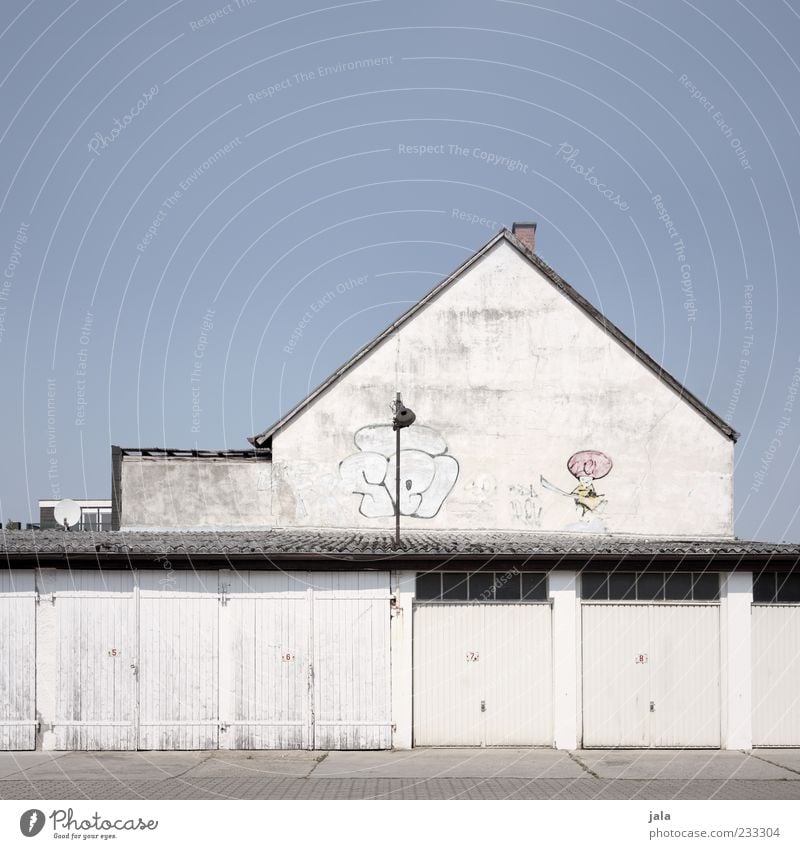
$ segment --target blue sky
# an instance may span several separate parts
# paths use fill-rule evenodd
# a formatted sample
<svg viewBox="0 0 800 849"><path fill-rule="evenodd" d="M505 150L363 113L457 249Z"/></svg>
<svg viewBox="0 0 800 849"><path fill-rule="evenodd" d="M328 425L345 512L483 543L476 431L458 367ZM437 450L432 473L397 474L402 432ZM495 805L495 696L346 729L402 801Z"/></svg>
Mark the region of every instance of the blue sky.
<svg viewBox="0 0 800 849"><path fill-rule="evenodd" d="M247 447L246 436L263 429L504 225L536 219L538 253L741 434L736 457L736 527L739 537L800 541L800 516L793 490L800 440L800 304L794 263L800 247L799 77L800 3L567 0L549 3L370 0L346 3L191 0L79 0L58 4L5 0L0 15L0 152L0 357L4 385L0 517L35 520L37 498L109 496L110 446Z"/></svg>

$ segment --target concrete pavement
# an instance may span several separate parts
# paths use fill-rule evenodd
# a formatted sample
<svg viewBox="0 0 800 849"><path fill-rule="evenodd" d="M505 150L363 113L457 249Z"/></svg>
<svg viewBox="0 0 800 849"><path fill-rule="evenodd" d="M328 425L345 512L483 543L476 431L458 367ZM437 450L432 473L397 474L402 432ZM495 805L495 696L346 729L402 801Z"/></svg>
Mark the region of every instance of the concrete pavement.
<svg viewBox="0 0 800 849"><path fill-rule="evenodd" d="M572 752L544 749L418 749L402 752L215 751L193 752L0 753L0 799L164 799L397 798L672 799L800 799L800 750L710 751L583 750Z"/></svg>

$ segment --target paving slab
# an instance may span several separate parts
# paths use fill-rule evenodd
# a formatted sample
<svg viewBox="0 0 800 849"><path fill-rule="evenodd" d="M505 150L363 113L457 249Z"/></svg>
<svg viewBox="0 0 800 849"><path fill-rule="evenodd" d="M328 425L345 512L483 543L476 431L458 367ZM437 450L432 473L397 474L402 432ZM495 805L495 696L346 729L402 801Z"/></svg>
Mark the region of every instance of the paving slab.
<svg viewBox="0 0 800 849"><path fill-rule="evenodd" d="M48 764L53 761L56 757L62 757L67 753L37 752L0 752L0 780L12 776L19 777L22 770L41 764Z"/></svg>
<svg viewBox="0 0 800 849"><path fill-rule="evenodd" d="M756 757L777 765L794 772L800 773L800 749L754 749L752 753L754 757ZM800 774L796 777L800 778Z"/></svg>
<svg viewBox="0 0 800 849"><path fill-rule="evenodd" d="M568 752L545 749L417 749L410 751L356 752L278 751L130 752L44 752L0 753L0 798L176 799L387 798L582 798L649 798L730 798L757 799L800 798L800 750L758 750L753 753L693 750L584 750Z"/></svg>
<svg viewBox="0 0 800 849"><path fill-rule="evenodd" d="M207 758L185 773L184 778L239 778L304 777L310 774L326 756L326 752L299 750L275 751L239 751L215 751L212 757Z"/></svg>
<svg viewBox="0 0 800 849"><path fill-rule="evenodd" d="M196 766L210 755L205 752L69 752L29 753L44 756L37 758L21 758L17 755L16 774L4 755L0 757L0 778L21 778L47 780L101 780L111 777L119 777L157 780L178 775Z"/></svg>
<svg viewBox="0 0 800 849"><path fill-rule="evenodd" d="M146 780L158 781L163 779L194 775L206 778L257 775L304 777L315 767L322 753L303 751L282 751L236 752L214 751L164 752L151 751L147 752L56 752L0 753L0 779L95 781L110 779L123 781Z"/></svg>
<svg viewBox="0 0 800 849"><path fill-rule="evenodd" d="M800 799L800 781L719 781L703 780L691 781L669 780L657 781L584 779L580 780L504 778L474 779L458 778L405 779L367 778L356 779L312 778L192 779L177 778L160 781L134 781L127 783L112 781L0 781L0 799L91 800L116 799L276 799L544 799L646 799L659 800L682 799Z"/></svg>
<svg viewBox="0 0 800 849"><path fill-rule="evenodd" d="M599 778L623 779L682 780L789 780L800 779L800 775L743 752L712 750L582 750L574 753L575 757Z"/></svg>
<svg viewBox="0 0 800 849"><path fill-rule="evenodd" d="M501 777L571 779L585 778L590 776L567 752L550 749L482 749L478 748L444 749L421 748L408 751L362 752L331 751L312 773L314 778L330 777L349 778L488 778Z"/></svg>

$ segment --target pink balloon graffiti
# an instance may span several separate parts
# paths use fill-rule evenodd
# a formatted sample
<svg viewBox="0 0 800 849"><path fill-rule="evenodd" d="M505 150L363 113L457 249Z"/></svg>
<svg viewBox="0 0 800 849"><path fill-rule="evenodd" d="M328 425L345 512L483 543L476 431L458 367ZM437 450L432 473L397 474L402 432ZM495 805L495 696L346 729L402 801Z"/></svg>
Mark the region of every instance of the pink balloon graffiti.
<svg viewBox="0 0 800 849"><path fill-rule="evenodd" d="M574 477L588 476L596 480L605 477L610 471L613 465L611 458L602 452L591 450L584 450L575 453L569 459L567 465L570 472Z"/></svg>

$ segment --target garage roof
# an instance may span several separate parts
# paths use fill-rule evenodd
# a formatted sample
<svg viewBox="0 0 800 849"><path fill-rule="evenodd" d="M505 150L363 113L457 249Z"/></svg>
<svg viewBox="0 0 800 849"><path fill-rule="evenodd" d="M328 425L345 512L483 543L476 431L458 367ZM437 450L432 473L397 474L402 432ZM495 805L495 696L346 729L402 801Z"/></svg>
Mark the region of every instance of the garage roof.
<svg viewBox="0 0 800 849"><path fill-rule="evenodd" d="M156 557L174 555L276 555L340 557L350 555L388 556L405 555L438 556L480 555L495 556L659 556L721 556L750 557L779 556L800 559L800 545L738 540L668 540L630 537L502 532L408 532L403 534L399 553L393 549L393 535L387 531L346 531L273 529L261 531L151 532L135 531L85 532L53 530L0 531L0 552L9 555L28 555L116 553Z"/></svg>

